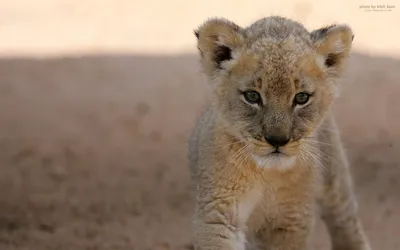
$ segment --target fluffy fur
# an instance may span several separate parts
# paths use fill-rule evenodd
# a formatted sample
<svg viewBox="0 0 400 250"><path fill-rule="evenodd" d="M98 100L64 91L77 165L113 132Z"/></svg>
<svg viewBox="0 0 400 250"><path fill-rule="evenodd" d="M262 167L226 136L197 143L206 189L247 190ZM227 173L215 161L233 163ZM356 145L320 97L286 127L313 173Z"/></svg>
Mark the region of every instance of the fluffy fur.
<svg viewBox="0 0 400 250"><path fill-rule="evenodd" d="M350 27L343 25L334 25L309 32L299 23L282 17L275 16L259 20L245 29L225 19L209 19L195 31L203 70L212 88L212 97L198 121L189 144L189 162L193 181L196 185L196 210L193 229L195 250L239 250L252 248L274 250L308 250L308 239L313 220L315 204L319 205L331 236L334 250L370 250L357 214L356 201L347 163L330 109L337 92L337 80L342 72L351 49L351 44L354 36ZM267 138L290 138L288 143L280 146L278 154ZM244 93L249 90L258 92L260 98L257 103L249 102ZM309 93L309 99L304 105L294 102L297 93Z"/></svg>

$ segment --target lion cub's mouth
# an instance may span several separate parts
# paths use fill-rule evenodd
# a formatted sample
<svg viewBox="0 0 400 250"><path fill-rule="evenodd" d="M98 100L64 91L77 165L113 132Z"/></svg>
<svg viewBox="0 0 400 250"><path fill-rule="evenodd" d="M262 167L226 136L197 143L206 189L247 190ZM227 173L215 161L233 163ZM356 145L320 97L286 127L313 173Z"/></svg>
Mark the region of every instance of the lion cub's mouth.
<svg viewBox="0 0 400 250"><path fill-rule="evenodd" d="M276 148L266 145L255 145L252 143L252 158L254 162L258 167L263 168L287 168L293 165L296 159L296 155L285 147L280 148Z"/></svg>
<svg viewBox="0 0 400 250"><path fill-rule="evenodd" d="M294 165L296 158L296 156L290 156L285 154L281 152L271 152L270 154L264 155L253 154L253 160L257 167L262 168L276 168L285 169L290 167Z"/></svg>
<svg viewBox="0 0 400 250"><path fill-rule="evenodd" d="M276 148L264 143L259 143L249 142L250 145L254 154L264 157L271 156L275 157L282 156L289 156L291 155L289 151L285 148L287 147L282 147Z"/></svg>

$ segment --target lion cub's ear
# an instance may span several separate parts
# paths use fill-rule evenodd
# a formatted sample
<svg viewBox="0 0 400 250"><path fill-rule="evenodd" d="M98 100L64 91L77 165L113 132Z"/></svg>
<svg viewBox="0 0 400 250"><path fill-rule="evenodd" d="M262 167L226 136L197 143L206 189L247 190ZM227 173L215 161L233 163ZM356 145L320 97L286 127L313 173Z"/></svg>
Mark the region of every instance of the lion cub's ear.
<svg viewBox="0 0 400 250"><path fill-rule="evenodd" d="M343 68L344 64L347 59L351 49L352 42L354 38L354 35L350 27L346 25L334 25L322 28L311 32L311 38L314 43L317 52L323 59L324 64L323 66L327 68L329 73L335 75L339 74Z"/></svg>
<svg viewBox="0 0 400 250"><path fill-rule="evenodd" d="M208 75L212 76L220 70L224 70L224 63L233 59L233 52L239 48L244 44L244 38L242 28L226 19L217 18L215 19L210 19L200 26L195 32L197 39L197 46L200 53L203 68Z"/></svg>

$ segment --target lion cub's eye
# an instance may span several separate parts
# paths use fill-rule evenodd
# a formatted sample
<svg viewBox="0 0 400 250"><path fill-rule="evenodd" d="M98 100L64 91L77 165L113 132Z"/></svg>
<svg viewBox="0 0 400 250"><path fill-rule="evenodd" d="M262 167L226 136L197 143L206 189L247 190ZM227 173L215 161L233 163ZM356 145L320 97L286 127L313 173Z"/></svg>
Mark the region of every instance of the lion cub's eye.
<svg viewBox="0 0 400 250"><path fill-rule="evenodd" d="M302 105L307 103L309 99L310 95L309 94L304 92L301 92L297 94L296 95L294 99L294 103L297 105Z"/></svg>
<svg viewBox="0 0 400 250"><path fill-rule="evenodd" d="M260 94L256 91L247 91L243 92L244 97L247 102L251 104L257 104L261 102L261 98Z"/></svg>

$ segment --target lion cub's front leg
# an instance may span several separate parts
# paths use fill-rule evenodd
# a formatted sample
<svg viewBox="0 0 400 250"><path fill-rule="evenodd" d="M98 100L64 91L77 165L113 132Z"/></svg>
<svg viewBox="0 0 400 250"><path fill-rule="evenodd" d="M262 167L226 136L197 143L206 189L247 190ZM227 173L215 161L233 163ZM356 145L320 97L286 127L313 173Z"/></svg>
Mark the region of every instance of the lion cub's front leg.
<svg viewBox="0 0 400 250"><path fill-rule="evenodd" d="M247 221L254 208L262 198L262 193L254 182L249 182L237 173L230 173L223 175L217 175L221 178L207 177L203 177L200 181L197 192L196 212L194 222L194 246L196 250L246 250L246 239L245 234Z"/></svg>
<svg viewBox="0 0 400 250"><path fill-rule="evenodd" d="M233 204L228 201L221 200L209 205L214 208L207 208L203 207L198 209L194 223L194 250L245 250L245 244L244 229L234 223L238 220L238 216L233 209L229 207L233 206Z"/></svg>
<svg viewBox="0 0 400 250"><path fill-rule="evenodd" d="M299 227L299 225L294 228L287 229L289 228L278 228L271 231L267 233L260 231L257 236L258 244L258 250L308 250L309 245L308 241L310 229L309 226Z"/></svg>

